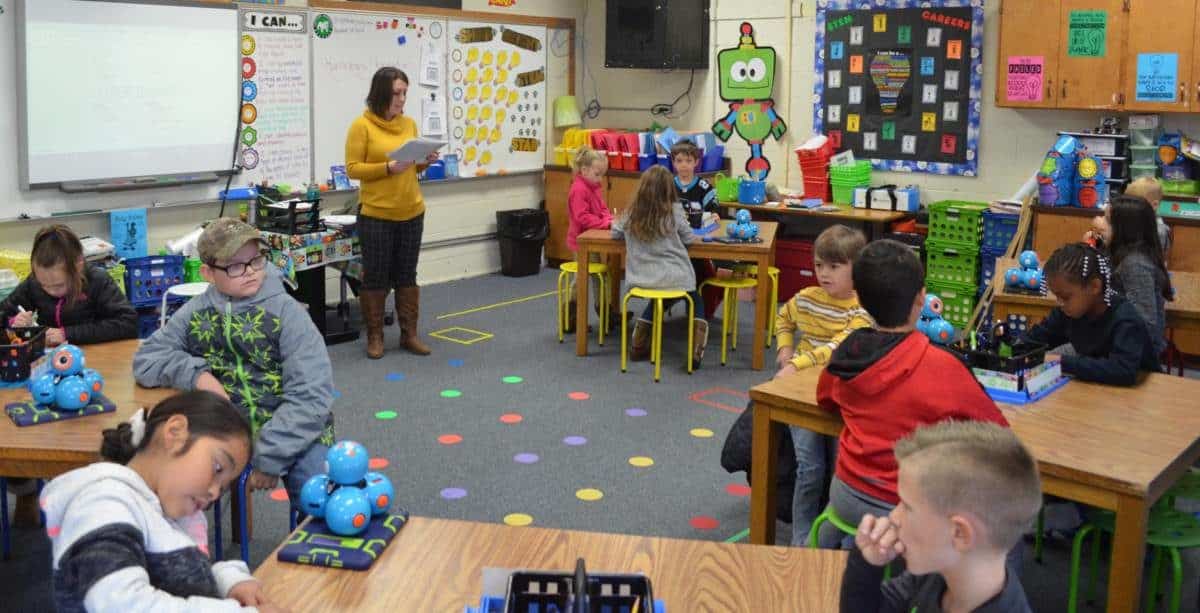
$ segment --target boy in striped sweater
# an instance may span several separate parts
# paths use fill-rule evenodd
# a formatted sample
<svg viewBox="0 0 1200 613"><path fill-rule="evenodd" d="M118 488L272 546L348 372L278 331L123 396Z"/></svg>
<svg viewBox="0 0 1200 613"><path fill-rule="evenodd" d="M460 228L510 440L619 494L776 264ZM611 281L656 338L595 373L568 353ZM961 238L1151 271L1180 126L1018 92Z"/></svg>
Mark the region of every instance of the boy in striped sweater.
<svg viewBox="0 0 1200 613"><path fill-rule="evenodd" d="M780 308L776 320L778 378L792 374L803 368L821 367L829 360L835 348L855 329L872 327L872 320L857 300L851 274L853 262L865 245L865 238L861 232L842 225L833 225L819 235L814 244L815 267L818 285L803 289ZM830 470L833 465L836 442L835 438L792 426L791 431L797 464L796 482L793 492L793 546L806 546L811 524L820 512Z"/></svg>

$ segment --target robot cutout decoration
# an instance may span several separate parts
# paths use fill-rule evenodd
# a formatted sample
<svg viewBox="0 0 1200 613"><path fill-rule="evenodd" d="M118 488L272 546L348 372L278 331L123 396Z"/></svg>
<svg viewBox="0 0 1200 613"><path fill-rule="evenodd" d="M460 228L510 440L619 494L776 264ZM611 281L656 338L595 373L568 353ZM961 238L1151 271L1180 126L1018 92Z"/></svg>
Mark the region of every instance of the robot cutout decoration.
<svg viewBox="0 0 1200 613"><path fill-rule="evenodd" d="M714 123L712 129L715 135L726 142L735 131L750 145L751 155L744 168L752 179L765 180L772 165L763 155L762 144L770 136L780 141L788 128L775 110L772 95L777 52L771 47L756 46L750 22L743 22L740 27L740 43L738 47L723 49L718 54L720 98L729 103L729 113Z"/></svg>

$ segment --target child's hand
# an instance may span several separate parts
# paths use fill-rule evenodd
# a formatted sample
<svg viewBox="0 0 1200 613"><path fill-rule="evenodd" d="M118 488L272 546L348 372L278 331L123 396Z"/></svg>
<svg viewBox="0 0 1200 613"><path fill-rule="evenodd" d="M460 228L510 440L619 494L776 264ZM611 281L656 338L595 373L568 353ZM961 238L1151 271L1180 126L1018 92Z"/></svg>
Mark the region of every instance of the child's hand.
<svg viewBox="0 0 1200 613"><path fill-rule="evenodd" d="M222 384L209 371L204 371L197 377L194 389L208 391L214 393L228 400L230 399Z"/></svg>
<svg viewBox="0 0 1200 613"><path fill-rule="evenodd" d="M790 362L794 355L794 348L792 347L784 346L779 348L776 359L776 364L781 367Z"/></svg>
<svg viewBox="0 0 1200 613"><path fill-rule="evenodd" d="M29 311L20 311L11 319L11 325L14 327L29 327L33 325L33 313Z"/></svg>
<svg viewBox="0 0 1200 613"><path fill-rule="evenodd" d="M61 328L50 328L46 330L45 337L45 344L51 347L60 345L65 343L66 341L65 331Z"/></svg>
<svg viewBox="0 0 1200 613"><path fill-rule="evenodd" d="M256 580L251 579L235 584L228 592L227 597L235 600L243 606L260 606L270 604L264 593L262 583Z"/></svg>
<svg viewBox="0 0 1200 613"><path fill-rule="evenodd" d="M798 371L794 364L787 362L780 368L774 376L776 379L794 374Z"/></svg>
<svg viewBox="0 0 1200 613"><path fill-rule="evenodd" d="M394 160L392 160L387 163L388 174L397 174L403 172L415 164L410 161L401 162Z"/></svg>
<svg viewBox="0 0 1200 613"><path fill-rule="evenodd" d="M898 532L894 523L887 517L876 517L867 513L862 519L855 535L855 542L867 562L875 566L883 566L889 563L904 552L904 545L898 540Z"/></svg>
<svg viewBox="0 0 1200 613"><path fill-rule="evenodd" d="M251 491L255 491L275 488L278 481L278 476L264 473L254 468L247 480L247 484Z"/></svg>

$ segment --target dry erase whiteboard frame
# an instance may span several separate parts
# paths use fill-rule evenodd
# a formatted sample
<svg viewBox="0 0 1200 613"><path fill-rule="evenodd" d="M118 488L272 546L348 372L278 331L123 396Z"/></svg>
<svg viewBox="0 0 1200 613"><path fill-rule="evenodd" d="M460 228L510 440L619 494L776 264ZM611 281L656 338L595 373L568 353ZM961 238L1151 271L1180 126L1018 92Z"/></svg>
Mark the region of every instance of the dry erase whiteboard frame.
<svg viewBox="0 0 1200 613"><path fill-rule="evenodd" d="M72 184L71 193L87 192L86 184L93 184L98 187L97 191L122 191L132 189L148 189L182 185L174 179L215 173L219 179L238 173L234 166L238 151L238 137L241 128L240 121L235 118L228 167L216 169L177 170L151 175L140 173L121 176L86 178L79 180L63 180L32 183L29 157L27 63L26 44L27 3L37 0L17 0L14 18L16 57L16 95L18 142L17 160L20 189L27 192L34 189L61 188L66 184ZM158 6L170 8L183 7L224 10L230 11L233 16L232 43L230 53L232 57L232 70L240 70L240 55L236 46L237 41L239 14L237 5L233 3L210 3L206 2L155 0L77 0L91 2L107 2L115 4ZM238 106L236 112L240 112L240 95L236 87L230 94ZM240 80L234 79L235 84L240 84Z"/></svg>

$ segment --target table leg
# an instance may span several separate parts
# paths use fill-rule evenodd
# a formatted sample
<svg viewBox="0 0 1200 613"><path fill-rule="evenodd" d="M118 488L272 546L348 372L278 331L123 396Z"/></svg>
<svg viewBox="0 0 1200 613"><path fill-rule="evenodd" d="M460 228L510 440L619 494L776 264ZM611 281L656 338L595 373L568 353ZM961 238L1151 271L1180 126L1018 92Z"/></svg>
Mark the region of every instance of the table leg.
<svg viewBox="0 0 1200 613"><path fill-rule="evenodd" d="M580 245L576 252L577 272L575 281L576 287L576 327L575 331L577 356L586 356L588 348L588 307L590 278L587 272L590 258L590 250L584 245Z"/></svg>
<svg viewBox="0 0 1200 613"><path fill-rule="evenodd" d="M752 544L775 544L776 475L777 448L781 437L778 429L782 426L771 421L771 409L767 404L758 403L754 406L752 444L752 456L750 538ZM760 349L761 345L755 347Z"/></svg>
<svg viewBox="0 0 1200 613"><path fill-rule="evenodd" d="M764 366L764 347L766 343L766 335L767 319L772 313L774 308L770 303L770 276L767 272L769 268L770 261L769 257L759 257L756 262L758 272L756 290L754 343L752 347L752 369L761 370ZM713 315L707 314L710 319Z"/></svg>
<svg viewBox="0 0 1200 613"><path fill-rule="evenodd" d="M1112 554L1106 610L1110 613L1137 611L1140 601L1148 510L1146 499L1129 496L1121 496L1117 502L1115 533L1113 537Z"/></svg>

